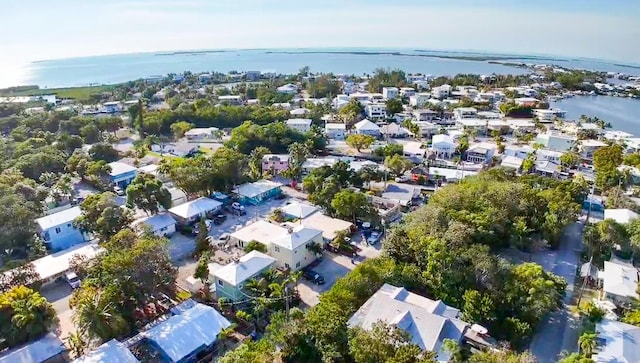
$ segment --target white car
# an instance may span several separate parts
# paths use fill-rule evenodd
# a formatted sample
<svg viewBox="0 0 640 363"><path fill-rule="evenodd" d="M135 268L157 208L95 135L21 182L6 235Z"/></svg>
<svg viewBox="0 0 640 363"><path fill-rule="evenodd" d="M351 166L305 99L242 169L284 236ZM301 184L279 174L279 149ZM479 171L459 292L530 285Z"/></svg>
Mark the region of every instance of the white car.
<svg viewBox="0 0 640 363"><path fill-rule="evenodd" d="M368 237L367 242L368 244L372 245L376 244L379 240L381 236L379 232L372 232L370 236Z"/></svg>
<svg viewBox="0 0 640 363"><path fill-rule="evenodd" d="M233 202L231 206L232 206L232 208L236 210L242 211L246 208L239 203L240 202Z"/></svg>
<svg viewBox="0 0 640 363"><path fill-rule="evenodd" d="M80 287L81 280L79 278L76 274L75 272L70 271L65 273L65 281L74 289Z"/></svg>
<svg viewBox="0 0 640 363"><path fill-rule="evenodd" d="M125 195L125 191L120 187L119 186L115 186L113 189L115 193L119 196L123 196Z"/></svg>

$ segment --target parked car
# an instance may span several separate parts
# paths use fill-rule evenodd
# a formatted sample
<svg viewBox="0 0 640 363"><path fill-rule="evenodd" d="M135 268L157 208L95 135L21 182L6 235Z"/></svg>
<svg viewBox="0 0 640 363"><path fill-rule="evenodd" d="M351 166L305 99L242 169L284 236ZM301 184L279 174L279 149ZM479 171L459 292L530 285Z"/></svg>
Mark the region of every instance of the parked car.
<svg viewBox="0 0 640 363"><path fill-rule="evenodd" d="M379 240L381 236L382 235L378 232L375 232L375 231L371 233L367 239L367 243L371 245L372 245L376 244Z"/></svg>
<svg viewBox="0 0 640 363"><path fill-rule="evenodd" d="M211 236L208 237L209 244L213 245L211 246L219 247L227 243L230 237L229 233L225 233L223 234L217 238L215 238Z"/></svg>
<svg viewBox="0 0 640 363"><path fill-rule="evenodd" d="M198 224L196 224L192 229L192 234L194 237L198 235L199 233L199 229L200 229ZM213 221L208 219L206 220L205 221L205 225L207 229L207 231L211 231L211 228L213 224Z"/></svg>
<svg viewBox="0 0 640 363"><path fill-rule="evenodd" d="M232 208L232 209L244 211L245 209L244 205L243 207L239 202L233 202L231 206Z"/></svg>
<svg viewBox="0 0 640 363"><path fill-rule="evenodd" d="M395 178L395 182L403 183L407 183L407 182L411 181L411 177L406 175L402 175L400 176Z"/></svg>
<svg viewBox="0 0 640 363"><path fill-rule="evenodd" d="M323 276L313 270L309 269L305 269L303 272L303 278L316 284L316 285L320 285L325 283L325 280Z"/></svg>
<svg viewBox="0 0 640 363"><path fill-rule="evenodd" d="M125 191L120 187L119 186L115 186L113 189L114 192L119 196L123 196L125 195Z"/></svg>
<svg viewBox="0 0 640 363"><path fill-rule="evenodd" d="M215 225L219 225L223 223L226 220L227 216L223 214L219 214L213 217L213 222Z"/></svg>
<svg viewBox="0 0 640 363"><path fill-rule="evenodd" d="M64 277L66 282L74 289L79 288L81 283L81 281L75 272L69 271L70 272L66 272Z"/></svg>

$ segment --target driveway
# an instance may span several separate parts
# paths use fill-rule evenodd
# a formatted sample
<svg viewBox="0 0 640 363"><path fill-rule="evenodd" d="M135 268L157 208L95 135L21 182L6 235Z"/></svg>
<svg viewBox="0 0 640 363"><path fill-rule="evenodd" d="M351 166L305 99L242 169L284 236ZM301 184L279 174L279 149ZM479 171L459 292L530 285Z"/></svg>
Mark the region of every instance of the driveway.
<svg viewBox="0 0 640 363"><path fill-rule="evenodd" d="M321 285L317 285L302 278L297 287L302 301L306 307L316 306L319 302L319 295L324 292L330 289L337 280L345 275L357 265L351 263L351 259L345 256L332 254L325 251L323 258L323 261L312 269L324 277L325 283Z"/></svg>
<svg viewBox="0 0 640 363"><path fill-rule="evenodd" d="M577 321L568 313L566 304L564 308L549 315L538 327L537 332L530 345L530 349L540 363L551 363L556 362L558 356L562 350L575 351L578 325ZM566 279L567 285L565 304L569 302L573 294L576 272L579 260L579 252L582 247L582 231L583 225L580 221L568 226L565 231L562 243L556 251L549 250L541 251L532 256L532 261L541 265L546 271L551 272Z"/></svg>
<svg viewBox="0 0 640 363"><path fill-rule="evenodd" d="M63 339L71 333L75 332L75 327L72 321L73 310L69 307L69 303L73 290L65 281L59 281L47 285L40 290L41 295L47 299L53 306L59 320L59 332L58 336Z"/></svg>

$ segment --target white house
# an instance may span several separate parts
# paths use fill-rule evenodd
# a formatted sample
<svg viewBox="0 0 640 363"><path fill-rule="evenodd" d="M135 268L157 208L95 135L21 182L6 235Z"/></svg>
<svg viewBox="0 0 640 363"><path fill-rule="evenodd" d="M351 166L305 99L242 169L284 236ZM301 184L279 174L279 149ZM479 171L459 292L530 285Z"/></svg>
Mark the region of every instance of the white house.
<svg viewBox="0 0 640 363"><path fill-rule="evenodd" d="M598 345L590 359L597 363L623 363L640 362L640 327L622 322L606 319L604 319L596 324L596 328Z"/></svg>
<svg viewBox="0 0 640 363"><path fill-rule="evenodd" d="M466 153L466 160L473 163L478 164L482 164L487 163L490 161L496 150L495 144L484 142L479 142L481 143L474 144L470 146Z"/></svg>
<svg viewBox="0 0 640 363"><path fill-rule="evenodd" d="M407 129L396 123L392 122L382 126L380 129L381 133L386 136L394 138L396 137L398 138L402 138L407 137L410 133Z"/></svg>
<svg viewBox="0 0 640 363"><path fill-rule="evenodd" d="M511 156L507 155L503 157L500 165L503 167L518 170L520 170L522 166L524 159L523 159L513 156Z"/></svg>
<svg viewBox="0 0 640 363"><path fill-rule="evenodd" d="M165 212L152 216L143 218L135 222L134 221L134 226L143 226L149 229L149 231L158 236L170 237L176 230L176 220L172 217L170 213Z"/></svg>
<svg viewBox="0 0 640 363"><path fill-rule="evenodd" d="M370 135L371 136L377 137L380 135L381 131L379 126L372 122L366 119L354 124L355 132L358 134Z"/></svg>
<svg viewBox="0 0 640 363"><path fill-rule="evenodd" d="M408 97L413 96L416 92L416 90L414 88L410 87L404 87L400 88L400 95L404 97Z"/></svg>
<svg viewBox="0 0 640 363"><path fill-rule="evenodd" d="M306 159L302 166L302 174L306 174L311 172L312 170L320 168L324 166L332 166L336 164L339 160L333 157L323 157L319 158L310 158Z"/></svg>
<svg viewBox="0 0 640 363"><path fill-rule="evenodd" d="M612 219L620 224L627 224L639 217L639 215L633 211L628 209L605 209L604 214L604 219Z"/></svg>
<svg viewBox="0 0 640 363"><path fill-rule="evenodd" d="M386 104L382 103L371 103L365 106L365 113L367 117L373 120L382 120L387 118L387 113Z"/></svg>
<svg viewBox="0 0 640 363"><path fill-rule="evenodd" d="M319 210L316 206L309 204L301 202L293 202L281 208L282 213L286 216L292 218L303 219Z"/></svg>
<svg viewBox="0 0 640 363"><path fill-rule="evenodd" d="M115 339L112 339L95 349L76 359L71 363L96 363L107 362L130 363L139 363L139 361L127 347L122 343Z"/></svg>
<svg viewBox="0 0 640 363"><path fill-rule="evenodd" d="M562 133L551 131L547 131L546 133L542 133L537 135L536 139L536 143L539 143L550 149L560 151L567 151L576 145L577 139L576 135L570 135Z"/></svg>
<svg viewBox="0 0 640 363"><path fill-rule="evenodd" d="M195 141L212 140L216 139L214 135L220 130L215 127L210 127L208 128L194 128L185 132L184 136L190 141Z"/></svg>
<svg viewBox="0 0 640 363"><path fill-rule="evenodd" d="M579 153L582 158L585 159L591 160L596 150L602 147L607 146L607 144L598 140L587 139L579 141Z"/></svg>
<svg viewBox="0 0 640 363"><path fill-rule="evenodd" d="M307 115L310 111L309 109L305 108L298 108L290 111L290 114L293 116L303 116Z"/></svg>
<svg viewBox="0 0 640 363"><path fill-rule="evenodd" d="M151 149L153 152L157 152L161 154L165 154L165 153L179 157L183 157L190 156L194 154L198 151L198 145L193 143L181 141L171 142L167 143L155 144L151 145Z"/></svg>
<svg viewBox="0 0 640 363"><path fill-rule="evenodd" d="M415 107L419 107L417 108L424 107L428 102L428 101L431 97L431 93L427 92L422 92L409 97L409 102L410 106Z"/></svg>
<svg viewBox="0 0 640 363"><path fill-rule="evenodd" d="M237 246L242 248L252 241L256 241L265 245L269 255L277 260L276 266L289 269L296 271L302 269L316 259L314 244L322 245L322 231L307 227L303 225L283 224L282 226L262 220L260 220L231 234L231 241L235 242Z"/></svg>
<svg viewBox="0 0 640 363"><path fill-rule="evenodd" d="M428 109L417 109L419 110L414 110L412 113L413 117L418 121L425 121L429 122L434 121L437 119L438 113L435 111Z"/></svg>
<svg viewBox="0 0 640 363"><path fill-rule="evenodd" d="M169 209L168 212L175 218L177 222L183 225L189 225L197 222L202 218L206 218L207 215L218 211L222 208L222 202L204 197L200 197L200 198L178 205Z"/></svg>
<svg viewBox="0 0 640 363"><path fill-rule="evenodd" d="M219 102L219 103L223 104L236 105L240 105L243 103L242 98L241 96L237 95L223 95L217 97Z"/></svg>
<svg viewBox="0 0 640 363"><path fill-rule="evenodd" d="M298 92L298 88L296 85L292 84L287 84L277 88L277 92L279 93L288 94L295 94Z"/></svg>
<svg viewBox="0 0 640 363"><path fill-rule="evenodd" d="M431 90L431 95L436 98L441 99L445 98L451 95L452 87L452 86L451 86L447 84L437 87L433 87Z"/></svg>
<svg viewBox="0 0 640 363"><path fill-rule="evenodd" d="M537 116L541 123L542 122L552 122L555 118L564 119L566 115L566 111L564 111L557 109L534 109L533 112L535 116Z"/></svg>
<svg viewBox="0 0 640 363"><path fill-rule="evenodd" d="M431 146L433 151L438 159L448 159L452 156L455 151L455 144L452 137L450 135L442 134L438 134L432 136L432 142Z"/></svg>
<svg viewBox="0 0 640 363"><path fill-rule="evenodd" d="M626 305L640 298L637 291L639 278L638 275L638 269L628 263L612 258L611 261L604 261L604 270L598 274L598 278L602 280L603 299L604 298L617 304Z"/></svg>
<svg viewBox="0 0 640 363"><path fill-rule="evenodd" d="M398 97L399 93L399 92L398 88L394 87L383 87L382 92L384 100L385 99L393 99Z"/></svg>
<svg viewBox="0 0 640 363"><path fill-rule="evenodd" d="M342 123L326 123L325 126L325 133L329 139L341 140L345 138L346 134L346 124Z"/></svg>
<svg viewBox="0 0 640 363"><path fill-rule="evenodd" d="M426 155L427 150L421 142L410 141L403 144L403 155L410 158L415 159L423 159Z"/></svg>
<svg viewBox="0 0 640 363"><path fill-rule="evenodd" d="M454 109L454 115L457 120L470 119L474 119L478 117L478 112L476 108L472 107L461 107Z"/></svg>
<svg viewBox="0 0 640 363"><path fill-rule="evenodd" d="M384 284L379 290L368 299L348 321L349 327L360 327L366 330L371 329L374 324L380 321L393 325L406 332L410 337L411 343L418 345L422 350L436 353L438 362L448 362L450 355L444 347L444 340L449 339L461 344L471 325L459 319L460 311L445 304L440 300L434 300L409 292L405 288Z"/></svg>
<svg viewBox="0 0 640 363"><path fill-rule="evenodd" d="M311 130L312 120L310 119L294 118L295 119L290 119L286 121L286 123L288 127L301 133L305 133L310 131Z"/></svg>

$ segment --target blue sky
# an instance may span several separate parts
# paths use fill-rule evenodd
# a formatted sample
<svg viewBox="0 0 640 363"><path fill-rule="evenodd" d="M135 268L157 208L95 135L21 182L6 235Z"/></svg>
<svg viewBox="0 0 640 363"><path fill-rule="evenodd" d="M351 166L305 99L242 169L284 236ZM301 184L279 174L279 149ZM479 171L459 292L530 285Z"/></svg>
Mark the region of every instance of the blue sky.
<svg viewBox="0 0 640 363"><path fill-rule="evenodd" d="M543 54L607 59L627 63L640 63L640 1L634 0L501 0L368 0L100 0L66 0L62 1L38 0L7 1L0 5L0 28L4 36L0 37L0 64L16 64L34 60L108 54L165 50L247 48L378 47L434 49L483 50L508 53Z"/></svg>

